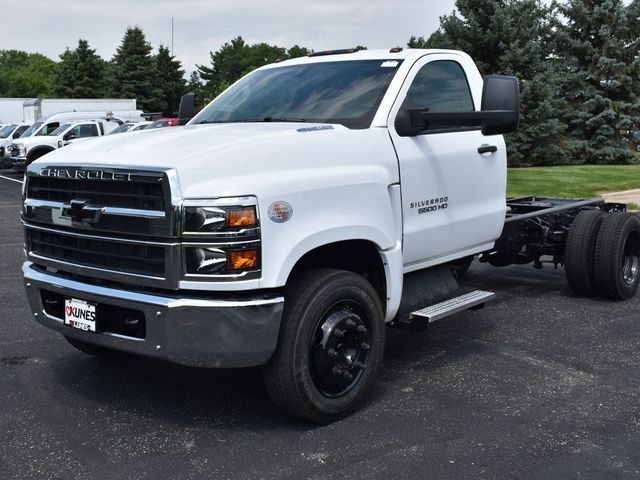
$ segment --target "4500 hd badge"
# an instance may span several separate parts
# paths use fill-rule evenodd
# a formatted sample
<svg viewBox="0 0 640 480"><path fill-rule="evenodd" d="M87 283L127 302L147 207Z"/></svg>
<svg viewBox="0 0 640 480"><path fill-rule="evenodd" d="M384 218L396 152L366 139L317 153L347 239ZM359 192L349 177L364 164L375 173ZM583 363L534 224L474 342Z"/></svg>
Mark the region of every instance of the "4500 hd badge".
<svg viewBox="0 0 640 480"><path fill-rule="evenodd" d="M417 209L418 214L428 213L433 212L440 210L446 209L448 206L448 196L444 196L440 197L436 197L418 201L412 202L410 204L410 209Z"/></svg>

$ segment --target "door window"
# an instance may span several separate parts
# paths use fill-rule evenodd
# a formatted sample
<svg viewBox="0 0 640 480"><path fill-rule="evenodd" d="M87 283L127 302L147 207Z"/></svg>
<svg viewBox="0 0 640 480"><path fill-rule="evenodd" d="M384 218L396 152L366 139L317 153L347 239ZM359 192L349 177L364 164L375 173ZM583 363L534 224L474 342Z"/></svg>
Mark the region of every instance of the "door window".
<svg viewBox="0 0 640 480"><path fill-rule="evenodd" d="M427 110L431 112L466 112L475 110L468 82L463 68L456 62L448 60L429 62L421 68L415 77L407 93L403 108L411 110Z"/></svg>

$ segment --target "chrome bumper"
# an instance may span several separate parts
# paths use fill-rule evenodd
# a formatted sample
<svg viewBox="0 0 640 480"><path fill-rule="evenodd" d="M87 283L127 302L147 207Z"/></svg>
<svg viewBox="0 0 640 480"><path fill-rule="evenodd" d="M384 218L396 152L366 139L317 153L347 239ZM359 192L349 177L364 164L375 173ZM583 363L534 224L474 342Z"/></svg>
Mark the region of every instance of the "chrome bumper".
<svg viewBox="0 0 640 480"><path fill-rule="evenodd" d="M221 368L245 367L261 365L268 361L276 347L284 301L283 296L261 294L235 299L211 299L195 297L165 296L130 291L88 284L60 277L35 268L31 262L25 262L22 267L27 297L34 316L41 324L66 335L96 345L191 366ZM52 316L45 311L41 295L42 289L78 299L141 311L145 316L146 334L144 339L134 338L107 332L95 333L78 330L64 325L63 319Z"/></svg>

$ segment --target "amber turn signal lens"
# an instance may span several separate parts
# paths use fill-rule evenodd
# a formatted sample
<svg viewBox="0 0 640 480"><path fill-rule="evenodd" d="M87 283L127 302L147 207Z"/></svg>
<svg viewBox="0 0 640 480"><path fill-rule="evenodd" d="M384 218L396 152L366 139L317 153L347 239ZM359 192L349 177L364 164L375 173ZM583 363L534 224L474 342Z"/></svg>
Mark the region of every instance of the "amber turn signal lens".
<svg viewBox="0 0 640 480"><path fill-rule="evenodd" d="M236 251L228 252L227 256L228 260L228 270L242 270L256 268L258 265L258 254L257 250L247 250L243 251Z"/></svg>
<svg viewBox="0 0 640 480"><path fill-rule="evenodd" d="M256 225L256 214L255 207L239 207L228 210L227 215L227 227L248 227Z"/></svg>

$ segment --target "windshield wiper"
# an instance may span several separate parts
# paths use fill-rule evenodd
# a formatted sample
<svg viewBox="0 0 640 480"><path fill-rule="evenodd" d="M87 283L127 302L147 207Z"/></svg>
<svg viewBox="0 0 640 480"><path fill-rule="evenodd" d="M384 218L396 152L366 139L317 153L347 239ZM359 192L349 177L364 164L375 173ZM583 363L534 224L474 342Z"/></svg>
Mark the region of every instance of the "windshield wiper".
<svg viewBox="0 0 640 480"><path fill-rule="evenodd" d="M251 123L274 122L294 122L305 123L307 120L300 118L276 117L266 116L268 117L263 117L251 119L225 120L204 120L197 123L202 124L231 123Z"/></svg>

